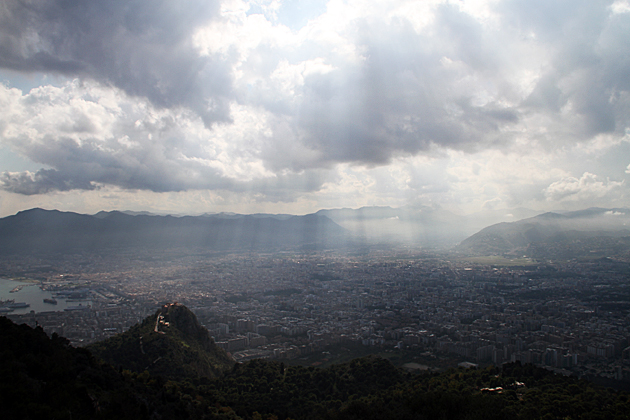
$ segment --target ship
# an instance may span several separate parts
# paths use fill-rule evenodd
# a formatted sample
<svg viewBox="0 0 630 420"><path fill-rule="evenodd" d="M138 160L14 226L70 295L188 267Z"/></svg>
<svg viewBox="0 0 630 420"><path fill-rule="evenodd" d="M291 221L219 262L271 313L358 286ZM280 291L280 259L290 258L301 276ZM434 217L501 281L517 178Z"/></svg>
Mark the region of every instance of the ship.
<svg viewBox="0 0 630 420"><path fill-rule="evenodd" d="M52 304L56 305L58 303L56 299L52 298L44 298L43 301L45 303Z"/></svg>
<svg viewBox="0 0 630 420"><path fill-rule="evenodd" d="M30 304L23 302L18 302L14 303L10 303L10 304L6 306L13 309L20 309L30 307Z"/></svg>

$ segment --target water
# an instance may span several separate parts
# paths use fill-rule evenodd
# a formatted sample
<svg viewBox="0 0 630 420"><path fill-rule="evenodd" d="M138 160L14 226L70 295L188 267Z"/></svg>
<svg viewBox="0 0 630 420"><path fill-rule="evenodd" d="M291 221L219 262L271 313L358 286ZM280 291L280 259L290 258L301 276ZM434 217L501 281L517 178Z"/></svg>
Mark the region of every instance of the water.
<svg viewBox="0 0 630 420"><path fill-rule="evenodd" d="M0 278L0 300L8 300L13 299L16 303L23 302L30 304L30 307L25 308L15 309L7 314L26 314L32 311L36 312L57 311L62 311L66 308L73 306L77 306L80 304L84 306L91 304L91 301L72 302L68 302L64 299L56 297L57 305L44 303L42 299L49 298L53 298L53 293L47 291L41 290L37 283L29 283ZM17 286L23 286L21 290L13 293L9 293Z"/></svg>

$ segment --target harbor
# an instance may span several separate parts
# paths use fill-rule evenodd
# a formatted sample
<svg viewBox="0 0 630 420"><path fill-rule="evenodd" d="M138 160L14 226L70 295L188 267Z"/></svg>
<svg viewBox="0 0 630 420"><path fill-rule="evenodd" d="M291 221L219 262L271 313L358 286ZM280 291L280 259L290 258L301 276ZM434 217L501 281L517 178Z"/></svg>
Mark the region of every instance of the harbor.
<svg viewBox="0 0 630 420"><path fill-rule="evenodd" d="M31 311L37 313L41 312L73 310L82 310L92 305L87 293L57 293L41 289L38 283L18 281L4 278L0 278L0 316L11 314L29 314Z"/></svg>

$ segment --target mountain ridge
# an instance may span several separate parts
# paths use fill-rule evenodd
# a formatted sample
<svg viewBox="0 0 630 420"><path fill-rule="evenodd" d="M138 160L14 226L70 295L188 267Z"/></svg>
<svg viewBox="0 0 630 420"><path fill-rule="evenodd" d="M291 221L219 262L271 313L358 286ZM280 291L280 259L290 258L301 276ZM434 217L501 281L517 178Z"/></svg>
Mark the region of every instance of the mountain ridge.
<svg viewBox="0 0 630 420"><path fill-rule="evenodd" d="M517 254L527 250L530 245L570 238L579 239L581 231L584 238L593 236L616 237L625 235L630 226L630 210L622 208L591 208L570 212L549 212L510 222L501 220L520 217L533 212L526 209L515 209L516 216L506 210L489 213L499 218L498 223L487 225L489 216L474 215L458 216L436 206L423 206L394 208L387 205L358 208L324 209L307 215L267 214L206 213L198 216L157 215L144 212L102 211L92 215L34 208L0 219L0 252L7 255L11 254L98 252L137 248L156 250L183 248L223 252L339 249L369 245L406 245L476 254Z"/></svg>
<svg viewBox="0 0 630 420"><path fill-rule="evenodd" d="M283 220L248 216L233 219L207 216L183 216L129 215L122 212L97 213L98 217L71 212L34 208L0 219L0 252L8 255L22 253L65 253L110 250L138 247L150 249L163 249L181 247L226 251L233 250L267 250L304 247L319 248L333 246L338 242L343 243L347 235L347 231L326 217L314 215L294 216Z"/></svg>

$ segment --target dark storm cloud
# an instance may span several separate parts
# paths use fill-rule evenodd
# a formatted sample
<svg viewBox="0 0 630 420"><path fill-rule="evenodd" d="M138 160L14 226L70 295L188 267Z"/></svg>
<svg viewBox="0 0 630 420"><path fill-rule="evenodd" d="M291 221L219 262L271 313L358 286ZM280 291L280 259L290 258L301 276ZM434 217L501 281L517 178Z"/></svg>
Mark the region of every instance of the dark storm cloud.
<svg viewBox="0 0 630 420"><path fill-rule="evenodd" d="M82 180L67 176L54 169L42 169L33 174L27 173L13 173L5 172L0 175L0 182L5 190L19 194L26 195L30 195L43 194L54 191L67 191L76 189L89 190L95 189L95 185L88 180Z"/></svg>
<svg viewBox="0 0 630 420"><path fill-rule="evenodd" d="M83 190L96 190L101 184L114 185L127 189L148 190L156 192L168 192L200 189L225 190L237 193L247 193L255 191L257 199L270 202L293 201L300 194L319 190L326 181L330 180L330 176L320 171L308 171L298 174L288 174L269 179L239 182L222 178L213 171L201 168L189 168L185 171L192 175L190 179L182 179L182 168L175 168L168 174L162 165L159 169L162 176L155 176L159 172L154 169L130 176L123 168L115 168L110 165L101 165L95 161L87 165L80 165L71 170L42 169L34 173L23 172L15 173L5 172L0 175L0 183L4 190L23 195L35 195L58 191Z"/></svg>
<svg viewBox="0 0 630 420"><path fill-rule="evenodd" d="M220 189L238 192L256 191L268 201L295 200L295 194L317 190L330 176L315 170L303 172L299 174L287 174L265 179L243 180L239 181L222 176L218 170L199 163L179 160L174 157L181 154L181 146L165 150L158 146L152 148L148 145L142 148L124 150L125 153L112 153L111 148L117 146L109 144L108 151L104 151L101 143L84 142L81 146L71 139L65 139L63 147L30 146L31 155L35 160L39 156L45 156L47 164L61 169L42 169L34 173L25 172L15 173L5 172L0 175L0 183L5 190L24 195L42 194L54 191L66 191L75 189L92 190L102 185L114 185L125 189L150 190L156 192L164 192L203 189Z"/></svg>
<svg viewBox="0 0 630 420"><path fill-rule="evenodd" d="M229 179L222 177L219 171L196 162L184 161L180 158L186 151L186 142L178 136L177 127L168 127L168 120L160 129L164 137L156 141L142 140L141 147L130 147L122 145L113 138L102 140L84 139L80 144L73 139L63 137L30 143L24 138L20 146L31 159L45 163L55 169L42 169L34 174L26 173L4 173L1 181L5 190L25 194L37 194L55 190L92 189L99 184L113 185L128 189L149 190L157 192L178 191L190 189L206 189L229 188L233 184ZM132 142L142 134L133 132L133 127L128 127Z"/></svg>
<svg viewBox="0 0 630 420"><path fill-rule="evenodd" d="M128 94L148 97L156 106L169 107L181 105L193 108L202 116L207 124L220 120L230 120L227 99L231 90L230 67L225 62L208 57L201 59L191 43L191 33L218 13L217 1L193 0L182 1L102 0L37 0L33 1L7 0L0 7L0 67L21 71L57 72L70 76L88 77L124 89Z"/></svg>

